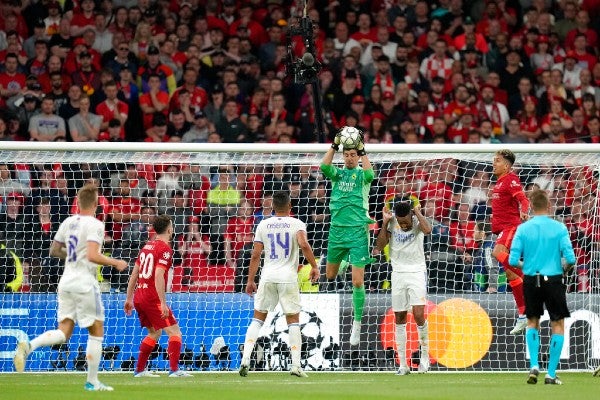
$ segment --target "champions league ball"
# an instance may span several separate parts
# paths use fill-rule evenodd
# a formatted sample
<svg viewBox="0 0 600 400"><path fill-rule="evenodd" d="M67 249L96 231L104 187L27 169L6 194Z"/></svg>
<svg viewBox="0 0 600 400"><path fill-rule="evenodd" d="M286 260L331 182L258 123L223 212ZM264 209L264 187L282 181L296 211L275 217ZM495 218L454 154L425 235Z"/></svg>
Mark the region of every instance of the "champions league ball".
<svg viewBox="0 0 600 400"><path fill-rule="evenodd" d="M360 130L354 127L345 126L341 129L340 134L340 142L344 149L355 149L361 141L361 134Z"/></svg>

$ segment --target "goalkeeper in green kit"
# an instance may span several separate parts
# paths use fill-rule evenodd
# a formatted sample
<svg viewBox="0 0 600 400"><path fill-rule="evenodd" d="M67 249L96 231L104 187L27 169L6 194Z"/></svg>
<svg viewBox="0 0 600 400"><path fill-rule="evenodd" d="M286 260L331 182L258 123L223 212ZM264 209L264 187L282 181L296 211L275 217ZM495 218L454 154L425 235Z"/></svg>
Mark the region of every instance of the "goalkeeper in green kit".
<svg viewBox="0 0 600 400"><path fill-rule="evenodd" d="M370 254L369 225L375 222L368 217L368 201L371 183L374 178L374 172L370 162L365 152L362 132L355 148L344 147L343 152L344 168L339 168L331 164L333 158L341 143L341 132L345 129L357 129L343 127L337 134L331 147L327 152L322 160L321 169L324 175L332 181L332 191L329 205L331 217L327 251L326 278L331 281L336 278L341 262L347 260L352 267L353 303L354 317L350 339L350 345L355 346L359 344L360 340L361 323L365 299L364 276L364 267L372 261ZM362 160L362 169L358 164Z"/></svg>

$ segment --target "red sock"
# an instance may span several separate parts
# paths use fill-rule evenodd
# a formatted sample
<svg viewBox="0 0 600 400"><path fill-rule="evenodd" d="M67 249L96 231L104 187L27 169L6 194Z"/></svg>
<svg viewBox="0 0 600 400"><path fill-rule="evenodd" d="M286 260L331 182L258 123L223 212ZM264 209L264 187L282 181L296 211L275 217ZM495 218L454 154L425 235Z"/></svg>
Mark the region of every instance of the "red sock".
<svg viewBox="0 0 600 400"><path fill-rule="evenodd" d="M178 370L180 368L178 367L180 356L182 343L180 338L182 337L176 336L169 337L168 346L167 353L168 351L170 371L173 372Z"/></svg>
<svg viewBox="0 0 600 400"><path fill-rule="evenodd" d="M135 371L136 373L144 371L146 367L147 362L151 352L154 348L157 342L152 338L148 336L142 340L139 350L138 358Z"/></svg>
<svg viewBox="0 0 600 400"><path fill-rule="evenodd" d="M525 315L525 304L523 290L523 279L519 277L519 278L509 281L518 311L519 315Z"/></svg>
<svg viewBox="0 0 600 400"><path fill-rule="evenodd" d="M523 315L525 312L525 304L523 292L523 280L522 278L523 274L521 269L513 267L508 264L509 254L508 252L501 252L497 257L497 259L502 266L503 266L505 270L509 270L519 276L516 279L509 281L518 311L519 315Z"/></svg>

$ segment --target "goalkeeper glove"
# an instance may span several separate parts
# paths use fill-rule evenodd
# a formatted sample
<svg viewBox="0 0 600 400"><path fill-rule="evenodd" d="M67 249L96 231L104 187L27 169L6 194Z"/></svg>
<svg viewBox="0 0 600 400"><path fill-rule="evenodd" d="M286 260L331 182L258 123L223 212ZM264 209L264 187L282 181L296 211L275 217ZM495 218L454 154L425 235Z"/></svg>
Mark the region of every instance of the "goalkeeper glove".
<svg viewBox="0 0 600 400"><path fill-rule="evenodd" d="M361 157L362 156L366 155L366 152L364 147L364 143L361 141L359 141L356 147L357 155Z"/></svg>
<svg viewBox="0 0 600 400"><path fill-rule="evenodd" d="M331 144L331 148L332 148L336 151L338 151L341 143L341 130L335 135L333 143Z"/></svg>

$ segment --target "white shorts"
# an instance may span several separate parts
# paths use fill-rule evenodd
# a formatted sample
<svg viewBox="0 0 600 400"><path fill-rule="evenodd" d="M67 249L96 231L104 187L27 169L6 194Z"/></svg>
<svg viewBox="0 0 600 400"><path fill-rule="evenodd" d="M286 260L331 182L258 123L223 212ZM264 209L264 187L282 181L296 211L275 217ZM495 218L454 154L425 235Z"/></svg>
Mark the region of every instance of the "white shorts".
<svg viewBox="0 0 600 400"><path fill-rule="evenodd" d="M427 279L426 272L392 272L392 277L391 281L392 289L392 308L394 312L407 311L413 306L426 304L427 286Z"/></svg>
<svg viewBox="0 0 600 400"><path fill-rule="evenodd" d="M96 320L100 321L104 321L104 308L102 303L100 291L97 287L94 287L88 292L81 293L58 290L58 307L57 318L59 323L66 319L70 319L77 322L80 327L85 328L90 327Z"/></svg>
<svg viewBox="0 0 600 400"><path fill-rule="evenodd" d="M254 306L255 310L262 312L270 312L274 310L278 303L281 305L282 312L287 315L290 314L298 314L301 310L299 288L297 283L285 283L261 282L255 295Z"/></svg>

